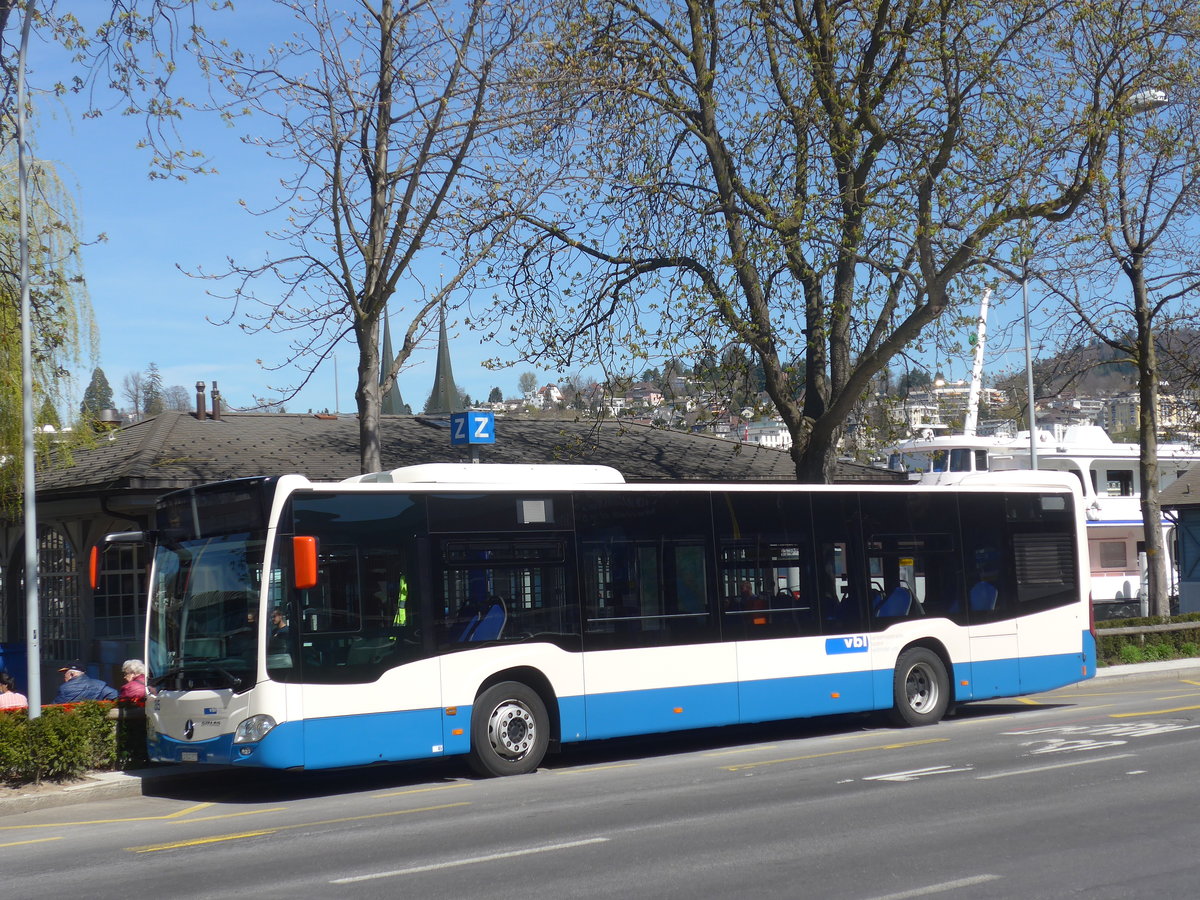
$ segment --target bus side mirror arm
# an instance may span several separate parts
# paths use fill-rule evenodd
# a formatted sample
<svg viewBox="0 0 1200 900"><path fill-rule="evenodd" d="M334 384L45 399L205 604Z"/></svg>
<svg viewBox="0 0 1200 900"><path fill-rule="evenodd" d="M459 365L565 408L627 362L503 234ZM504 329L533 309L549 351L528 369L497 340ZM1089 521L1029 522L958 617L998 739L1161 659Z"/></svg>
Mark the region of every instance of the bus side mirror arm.
<svg viewBox="0 0 1200 900"><path fill-rule="evenodd" d="M137 544L141 545L151 543L156 539L156 533L152 531L129 531L125 532L108 533L103 540L103 550L114 544ZM89 552L88 565L88 578L90 587L93 592L98 588L100 571L100 555L103 551L101 543L93 544Z"/></svg>

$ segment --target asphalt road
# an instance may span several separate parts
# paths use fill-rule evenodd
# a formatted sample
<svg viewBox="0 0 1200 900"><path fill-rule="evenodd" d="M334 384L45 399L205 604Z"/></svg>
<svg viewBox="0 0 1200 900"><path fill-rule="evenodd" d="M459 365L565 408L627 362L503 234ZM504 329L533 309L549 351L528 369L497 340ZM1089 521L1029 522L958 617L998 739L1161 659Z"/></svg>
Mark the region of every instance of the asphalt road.
<svg viewBox="0 0 1200 900"><path fill-rule="evenodd" d="M156 782L152 796L121 797L0 817L0 895L6 898L81 897L478 897L490 900L576 897L983 898L999 897L1192 898L1200 891L1200 783L1193 774L1200 754L1200 677L1105 679L1024 700L970 705L937 727L905 730L882 727L873 720L841 718L594 745L559 756L535 775L491 781L469 778L462 763L446 762L335 773L210 773L181 783Z"/></svg>

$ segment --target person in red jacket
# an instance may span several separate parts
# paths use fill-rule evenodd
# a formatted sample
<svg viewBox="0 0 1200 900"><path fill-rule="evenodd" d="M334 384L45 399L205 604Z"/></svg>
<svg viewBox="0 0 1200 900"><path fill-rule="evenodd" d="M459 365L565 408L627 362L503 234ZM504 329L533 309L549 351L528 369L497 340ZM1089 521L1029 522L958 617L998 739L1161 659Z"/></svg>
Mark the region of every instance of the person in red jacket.
<svg viewBox="0 0 1200 900"><path fill-rule="evenodd" d="M146 667L140 659L131 659L124 662L122 668L124 682L118 693L118 699L124 701L144 702L147 693L146 680Z"/></svg>

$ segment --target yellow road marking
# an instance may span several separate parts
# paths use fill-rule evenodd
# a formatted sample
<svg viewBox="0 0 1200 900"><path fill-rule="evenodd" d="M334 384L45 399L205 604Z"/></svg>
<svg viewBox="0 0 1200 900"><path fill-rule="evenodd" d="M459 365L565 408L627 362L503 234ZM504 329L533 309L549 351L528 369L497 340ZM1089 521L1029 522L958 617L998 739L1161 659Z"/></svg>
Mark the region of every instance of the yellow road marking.
<svg viewBox="0 0 1200 900"><path fill-rule="evenodd" d="M761 766L815 759L833 756L865 752L875 750L892 750L944 742L948 742L950 738L937 738L893 744L854 748L786 758L731 765L722 767L727 771L734 772Z"/></svg>
<svg viewBox="0 0 1200 900"><path fill-rule="evenodd" d="M5 843L0 843L0 848L12 847L31 844L56 841L62 839L62 837L51 837L47 838L41 838Z"/></svg>
<svg viewBox="0 0 1200 900"><path fill-rule="evenodd" d="M583 774L622 768L633 767L638 763L621 763L619 764L614 764L574 769L559 770L557 774L569 775L578 774Z"/></svg>
<svg viewBox="0 0 1200 900"><path fill-rule="evenodd" d="M203 802L167 815L163 817L167 819L178 818L193 812L208 808L216 804L212 802Z"/></svg>
<svg viewBox="0 0 1200 900"><path fill-rule="evenodd" d="M1033 706L1039 706L1043 704L1031 698L1025 697L1018 697L1017 700L1022 703Z"/></svg>
<svg viewBox="0 0 1200 900"><path fill-rule="evenodd" d="M127 848L128 851L141 853L183 848L260 836L273 835L278 829L264 830L207 837L150 846Z"/></svg>
<svg viewBox="0 0 1200 900"><path fill-rule="evenodd" d="M467 782L423 788L416 788L373 795L373 799L380 799L406 795L461 788L468 787L474 787L473 783Z"/></svg>
<svg viewBox="0 0 1200 900"><path fill-rule="evenodd" d="M777 745L767 745L765 746L757 746L719 751L703 754L707 757L712 758L730 755L779 749Z"/></svg>
<svg viewBox="0 0 1200 900"><path fill-rule="evenodd" d="M75 826L124 823L144 821L159 821L177 819L190 813L210 807L216 804L209 802L205 802L171 813L164 815L88 820L69 822L58 822L30 825L0 825L0 831L7 830L38 829Z"/></svg>
<svg viewBox="0 0 1200 900"><path fill-rule="evenodd" d="M177 820L171 824L180 824L184 825L188 824L257 815L267 813L286 811L288 807L270 807L265 808L250 810L192 818L185 821Z"/></svg>
<svg viewBox="0 0 1200 900"><path fill-rule="evenodd" d="M220 835L184 841L177 841L163 844L124 848L129 852L142 853L161 851L233 840L250 837L271 835L280 831L336 824L418 813L437 811L472 805L466 801L455 803L415 809L391 811L302 823L296 823L277 826L264 830L225 835Z"/></svg>
<svg viewBox="0 0 1200 900"><path fill-rule="evenodd" d="M1110 718L1124 718L1148 716L1161 715L1180 712L1200 710L1200 705L1188 706L1157 710L1141 712L1109 714Z"/></svg>

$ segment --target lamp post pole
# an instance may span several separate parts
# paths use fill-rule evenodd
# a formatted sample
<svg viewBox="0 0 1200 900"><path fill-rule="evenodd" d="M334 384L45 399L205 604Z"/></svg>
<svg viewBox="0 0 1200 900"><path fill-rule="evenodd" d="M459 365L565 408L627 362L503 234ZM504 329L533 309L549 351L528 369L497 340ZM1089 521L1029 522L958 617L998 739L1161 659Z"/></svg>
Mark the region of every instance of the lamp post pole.
<svg viewBox="0 0 1200 900"><path fill-rule="evenodd" d="M25 7L18 58L17 111L18 192L21 344L22 351L23 475L25 566L24 580L26 608L28 718L32 719L40 716L41 702L40 639L35 460L34 456L31 309L29 274L28 189L25 96L26 88L25 73L28 43L34 4L31 0Z"/></svg>
<svg viewBox="0 0 1200 900"><path fill-rule="evenodd" d="M1034 470L1038 469L1037 452L1037 435L1035 405L1031 334L1028 298L1028 271L1027 266L1023 268L1021 283L1024 321L1025 353L1025 359L1027 390L1029 436L1030 446L1030 468Z"/></svg>

